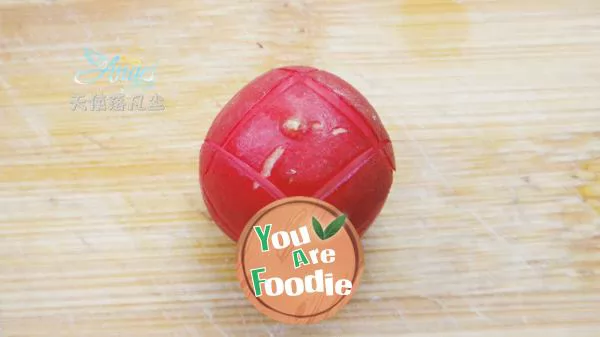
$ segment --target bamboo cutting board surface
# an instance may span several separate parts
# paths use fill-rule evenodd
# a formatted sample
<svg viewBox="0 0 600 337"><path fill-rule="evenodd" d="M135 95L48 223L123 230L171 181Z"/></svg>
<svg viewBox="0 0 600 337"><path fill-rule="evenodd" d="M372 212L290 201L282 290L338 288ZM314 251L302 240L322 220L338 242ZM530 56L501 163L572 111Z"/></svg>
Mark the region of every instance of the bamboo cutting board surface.
<svg viewBox="0 0 600 337"><path fill-rule="evenodd" d="M596 0L567 0L241 1L118 1L0 1L0 337L67 336L122 337L181 336L514 336L599 336L600 327L600 2ZM225 103L248 81L274 67L292 64L312 65L339 75L361 90L377 109L389 132L396 152L397 170L392 191L384 210L364 239L366 266L363 281L352 301L336 317L314 326L285 326L263 316L246 301L235 276L235 245L212 224L201 197L197 176L197 153L211 122ZM164 97L165 111L72 111L72 97L99 91L120 92L121 83L75 84L74 73L87 67L84 47L108 56L121 55L135 64L156 64L156 86L149 92Z"/></svg>

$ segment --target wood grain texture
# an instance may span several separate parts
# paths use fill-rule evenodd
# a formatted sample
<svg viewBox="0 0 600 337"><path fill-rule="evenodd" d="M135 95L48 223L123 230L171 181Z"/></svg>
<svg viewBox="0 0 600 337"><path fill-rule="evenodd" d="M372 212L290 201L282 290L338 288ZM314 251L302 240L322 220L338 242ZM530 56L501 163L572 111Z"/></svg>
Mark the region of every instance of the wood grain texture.
<svg viewBox="0 0 600 337"><path fill-rule="evenodd" d="M559 0L249 1L138 1L1 1L0 6L0 337L69 336L359 336L363 335L448 336L597 336L600 329L600 4L595 0ZM210 222L201 199L197 176L197 154L204 136L216 113L245 83L273 67L291 64L313 65L342 76L368 97L386 123L396 151L397 169L392 193L380 217L364 239L366 268L358 293L336 317L311 327L284 326L261 316L243 296L235 276L235 245ZM72 112L71 96L99 89L75 84L72 75L85 66L82 48L93 48L107 55L125 55L158 65L155 91L165 98L165 112Z"/></svg>

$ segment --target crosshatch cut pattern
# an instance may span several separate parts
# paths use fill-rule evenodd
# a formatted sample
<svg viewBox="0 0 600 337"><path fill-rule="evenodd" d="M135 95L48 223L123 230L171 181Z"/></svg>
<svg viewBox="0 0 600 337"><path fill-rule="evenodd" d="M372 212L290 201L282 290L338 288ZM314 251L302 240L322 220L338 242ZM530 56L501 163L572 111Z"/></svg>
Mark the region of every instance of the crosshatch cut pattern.
<svg viewBox="0 0 600 337"><path fill-rule="evenodd" d="M309 67L294 66L277 69L261 76L246 87L231 100L214 122L220 127L213 126L205 142L203 152L209 152L200 154L205 162L201 163L202 177L210 177L214 171L227 166L235 167L237 174L249 178L241 181L233 173L228 179L236 179L240 181L239 189L248 189L251 183L255 191L259 188L267 194L263 198L270 201L296 195L304 195L326 200L343 185L348 183L369 162L389 167L388 175L394 170L394 158L390 140L373 107L353 89L349 90L349 85L334 75L325 73ZM264 166L275 153L277 158L271 163L268 175L281 156L292 156L286 152L297 146L296 139L310 143L312 138L305 137L305 133L321 132L323 122L311 121L308 109L315 109L322 113L332 114L343 121L344 128L327 125L334 130L329 137L333 140L339 139L343 141L344 134L359 134L352 140L359 143L355 152L347 155L341 155L342 162L331 160L320 166L325 170L332 168L330 176L320 180L319 186L300 192L291 187L293 177L286 181L272 181L264 171ZM256 155L263 163L263 172L252 162L254 158L247 154L243 147L253 146L238 140L248 127L258 119L279 118L269 114L273 111L273 102L278 100L294 100L294 104L284 105L289 120L277 120L272 132L280 132L278 123L283 124L283 139L269 144L271 150ZM223 205L215 206L212 190L223 188L207 178L202 179L203 184L214 184L210 187L203 187L204 199L215 219L230 237L236 238L241 230L240 219L233 225L225 218L235 211L231 206ZM368 224L378 212L384 200L380 196L372 202L371 219L357 218L359 232L363 232ZM252 90L259 91L252 86L259 86L261 97L250 103L242 102L240 97ZM265 139L251 138L251 142L272 142L272 136ZM265 81L270 81L268 86L263 87L259 84ZM256 132L269 132L269 126ZM222 161L220 165L216 165L216 156ZM303 167L292 169L297 174ZM217 135L213 131L216 128L220 131ZM219 123L224 121L225 126L221 127ZM293 128L286 125L294 122ZM323 146L316 142L314 147ZM231 209L225 213L222 209ZM238 228L236 233L232 228Z"/></svg>

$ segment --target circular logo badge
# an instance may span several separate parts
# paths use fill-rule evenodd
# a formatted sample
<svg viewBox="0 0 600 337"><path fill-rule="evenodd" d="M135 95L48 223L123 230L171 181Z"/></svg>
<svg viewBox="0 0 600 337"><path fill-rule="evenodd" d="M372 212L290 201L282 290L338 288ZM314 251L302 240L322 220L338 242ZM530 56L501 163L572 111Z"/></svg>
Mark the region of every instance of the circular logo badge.
<svg viewBox="0 0 600 337"><path fill-rule="evenodd" d="M252 304L261 312L278 321L290 324L311 324L332 316L348 302L358 286L362 273L364 264L362 247L358 235L349 219L332 205L317 199L305 197L290 197L272 203L261 210L247 223L238 243L238 275L242 288Z"/></svg>

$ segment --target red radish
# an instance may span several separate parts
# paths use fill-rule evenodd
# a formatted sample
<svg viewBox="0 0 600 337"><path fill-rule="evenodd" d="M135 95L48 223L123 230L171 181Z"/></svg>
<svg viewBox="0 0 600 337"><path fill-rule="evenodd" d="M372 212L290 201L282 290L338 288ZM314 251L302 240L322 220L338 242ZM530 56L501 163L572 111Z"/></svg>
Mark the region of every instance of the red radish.
<svg viewBox="0 0 600 337"><path fill-rule="evenodd" d="M391 187L395 165L394 153L388 134L374 109L363 95L345 81L330 73L308 67L285 67L272 70L252 81L233 97L216 118L209 131L200 153L200 179L204 200L213 219L232 240L238 239L247 221L262 208L275 200L290 196L311 196L331 203L350 218L359 234L363 234L381 211Z"/></svg>

